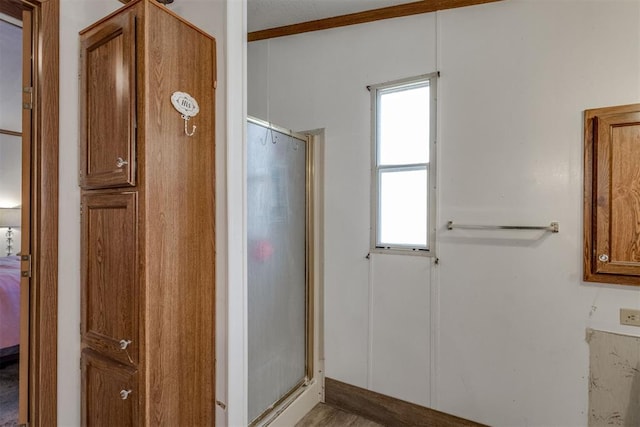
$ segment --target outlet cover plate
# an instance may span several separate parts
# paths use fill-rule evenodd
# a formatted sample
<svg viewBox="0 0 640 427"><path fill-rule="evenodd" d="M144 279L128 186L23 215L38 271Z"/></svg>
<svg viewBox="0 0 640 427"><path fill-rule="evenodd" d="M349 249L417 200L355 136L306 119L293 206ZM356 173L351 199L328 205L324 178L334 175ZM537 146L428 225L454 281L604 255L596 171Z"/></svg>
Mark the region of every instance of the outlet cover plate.
<svg viewBox="0 0 640 427"><path fill-rule="evenodd" d="M620 324L625 325L636 326L640 326L640 310L632 309L628 309L620 308Z"/></svg>

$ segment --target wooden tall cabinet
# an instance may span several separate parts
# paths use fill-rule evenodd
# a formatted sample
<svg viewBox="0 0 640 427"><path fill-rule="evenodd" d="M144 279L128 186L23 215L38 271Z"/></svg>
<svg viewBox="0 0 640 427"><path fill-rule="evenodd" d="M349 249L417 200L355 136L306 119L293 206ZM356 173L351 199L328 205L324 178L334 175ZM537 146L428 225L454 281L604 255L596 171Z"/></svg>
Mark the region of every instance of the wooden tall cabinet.
<svg viewBox="0 0 640 427"><path fill-rule="evenodd" d="M214 212L214 107L216 76L216 48L214 39L153 0L136 0L81 32L81 145L80 149L81 223L81 312L82 424L89 426L205 426L214 424L215 247ZM171 101L175 92L187 93L196 101L200 111L186 122Z"/></svg>
<svg viewBox="0 0 640 427"><path fill-rule="evenodd" d="M589 281L620 284L640 285L640 104L627 105L587 110L584 117L585 129L584 258L584 280Z"/></svg>

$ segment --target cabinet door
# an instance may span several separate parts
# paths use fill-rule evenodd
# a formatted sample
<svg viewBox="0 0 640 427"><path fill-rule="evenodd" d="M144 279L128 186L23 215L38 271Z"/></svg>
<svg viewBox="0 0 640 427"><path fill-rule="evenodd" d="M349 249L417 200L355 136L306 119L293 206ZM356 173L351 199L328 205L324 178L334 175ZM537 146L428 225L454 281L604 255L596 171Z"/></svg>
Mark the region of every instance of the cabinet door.
<svg viewBox="0 0 640 427"><path fill-rule="evenodd" d="M584 211L590 211L590 215L585 217L585 228L588 232L584 239L589 241L589 250L584 252L589 271L585 274L586 280L628 284L640 284L640 167L640 104L589 111L586 120L589 126L587 138L592 145L586 149L585 156L591 157L590 164L585 166L590 174L585 181L585 195L589 205ZM591 181L591 187L587 195L587 180Z"/></svg>
<svg viewBox="0 0 640 427"><path fill-rule="evenodd" d="M122 427L139 425L138 418L138 406L139 399L137 383L137 371L133 368L122 365L109 360L90 350L84 349L81 358L82 374L82 425L89 427L108 427L115 426Z"/></svg>
<svg viewBox="0 0 640 427"><path fill-rule="evenodd" d="M135 81L136 23L134 9L106 21L81 36L81 156L80 185L84 188L98 188L128 186L135 186L136 86Z"/></svg>
<svg viewBox="0 0 640 427"><path fill-rule="evenodd" d="M82 245L81 252L82 292L81 329L83 343L124 363L136 364L138 360L139 343L138 324L138 310L139 292L137 268L137 193L103 193L101 194L85 194L82 198Z"/></svg>

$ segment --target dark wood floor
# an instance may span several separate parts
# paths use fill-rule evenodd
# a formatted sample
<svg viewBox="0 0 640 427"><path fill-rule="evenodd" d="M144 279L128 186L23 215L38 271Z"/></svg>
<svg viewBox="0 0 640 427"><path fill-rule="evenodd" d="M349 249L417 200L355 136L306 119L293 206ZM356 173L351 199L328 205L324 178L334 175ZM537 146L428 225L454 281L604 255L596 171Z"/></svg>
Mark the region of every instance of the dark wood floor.
<svg viewBox="0 0 640 427"><path fill-rule="evenodd" d="M319 403L301 420L297 423L295 427L383 427L382 425L359 416L344 411L322 403Z"/></svg>

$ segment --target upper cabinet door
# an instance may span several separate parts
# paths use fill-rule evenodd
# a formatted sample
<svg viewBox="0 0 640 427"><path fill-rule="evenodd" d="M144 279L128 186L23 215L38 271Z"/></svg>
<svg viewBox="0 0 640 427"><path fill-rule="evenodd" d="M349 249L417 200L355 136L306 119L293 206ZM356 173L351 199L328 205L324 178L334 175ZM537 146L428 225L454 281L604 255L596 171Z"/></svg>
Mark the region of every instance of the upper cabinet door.
<svg viewBox="0 0 640 427"><path fill-rule="evenodd" d="M112 17L94 30L81 34L81 132L80 186L86 189L129 186L135 186L136 91L136 38L136 25L135 10Z"/></svg>
<svg viewBox="0 0 640 427"><path fill-rule="evenodd" d="M587 111L585 115L585 260L585 280L612 283L640 285L640 167L640 104L625 106L613 107Z"/></svg>

